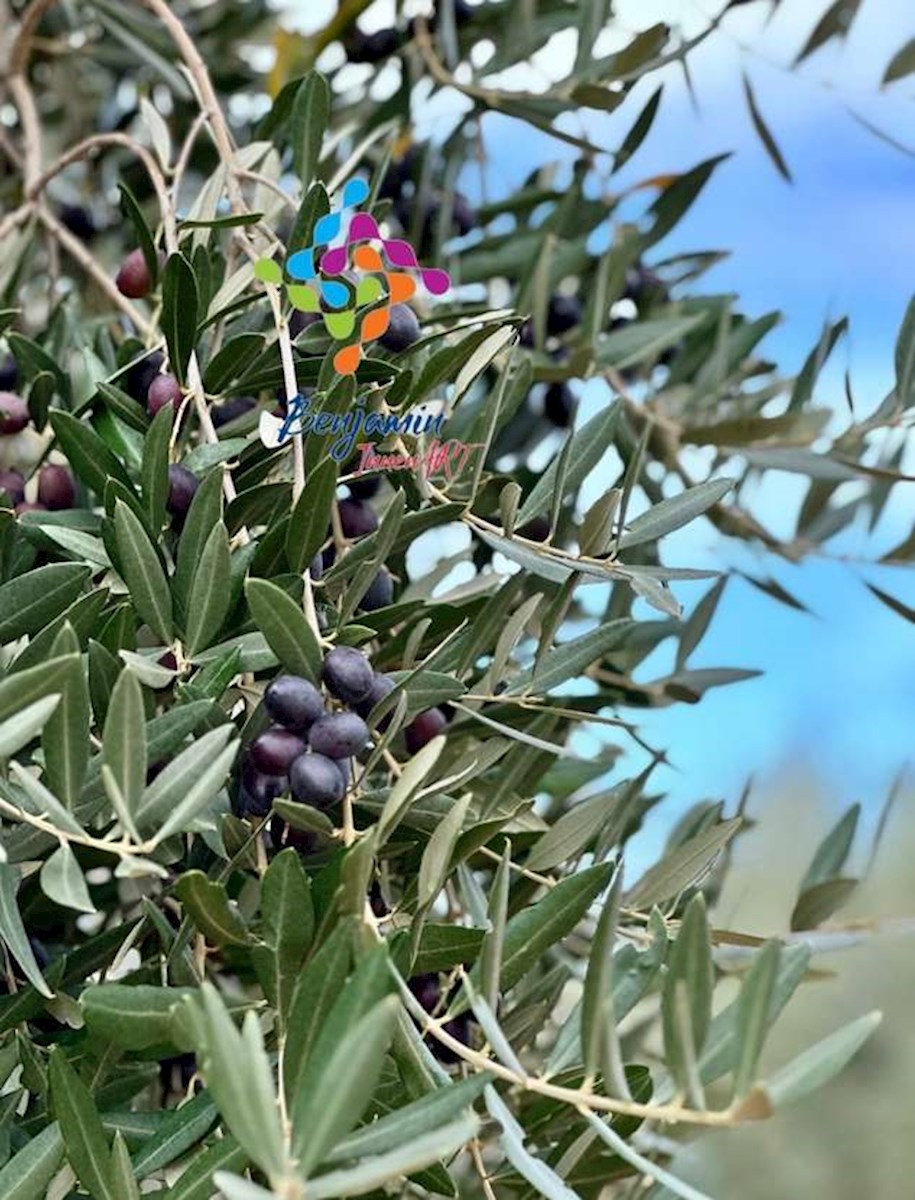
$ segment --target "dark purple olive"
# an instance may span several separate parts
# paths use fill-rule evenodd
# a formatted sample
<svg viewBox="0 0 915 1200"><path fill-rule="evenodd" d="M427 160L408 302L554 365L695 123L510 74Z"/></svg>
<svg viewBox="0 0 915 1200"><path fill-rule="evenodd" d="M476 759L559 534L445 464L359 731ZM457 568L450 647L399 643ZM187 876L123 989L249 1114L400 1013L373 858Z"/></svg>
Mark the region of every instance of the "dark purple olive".
<svg viewBox="0 0 915 1200"><path fill-rule="evenodd" d="M396 685L393 679L386 675L380 673L376 673L369 691L366 697L354 705L356 713L366 719L374 707L393 691ZM388 718L382 721L382 728Z"/></svg>
<svg viewBox="0 0 915 1200"><path fill-rule="evenodd" d="M47 464L40 469L38 484L38 500L50 510L62 510L71 508L74 504L76 493L74 477L66 466L55 464Z"/></svg>
<svg viewBox="0 0 915 1200"><path fill-rule="evenodd" d="M115 279L116 288L126 297L133 299L139 299L145 297L151 289L152 281L146 259L141 249L135 249L122 262Z"/></svg>
<svg viewBox="0 0 915 1200"><path fill-rule="evenodd" d="M293 797L300 802L319 808L326 808L340 801L346 791L344 777L337 763L321 753L316 752L300 755L292 765L290 775L290 786Z"/></svg>
<svg viewBox="0 0 915 1200"><path fill-rule="evenodd" d="M26 401L16 393L8 391L0 391L0 435L12 435L18 433L28 425L30 418L28 407Z"/></svg>
<svg viewBox="0 0 915 1200"><path fill-rule="evenodd" d="M32 511L47 511L45 505L39 502L31 502L26 501L16 504L15 509L17 515Z"/></svg>
<svg viewBox="0 0 915 1200"><path fill-rule="evenodd" d="M384 348L396 353L402 352L408 349L419 340L421 333L419 321L413 309L406 304L396 304L391 307L389 318L389 326L386 332L380 337L380 343Z"/></svg>
<svg viewBox="0 0 915 1200"><path fill-rule="evenodd" d="M572 422L575 409L575 401L569 385L563 382L554 382L548 386L544 398L544 414L551 423L558 428L568 428Z"/></svg>
<svg viewBox="0 0 915 1200"><path fill-rule="evenodd" d="M270 811L273 801L289 790L289 781L285 774L280 775L266 774L258 770L251 761L244 765L242 771L238 806L242 816L247 815L261 817L266 816Z"/></svg>
<svg viewBox="0 0 915 1200"><path fill-rule="evenodd" d="M309 567L309 575L313 581L319 581L323 578L324 566L323 555L319 551L314 557Z"/></svg>
<svg viewBox="0 0 915 1200"><path fill-rule="evenodd" d="M13 505L23 503L25 492L25 480L22 473L13 468L8 469L0 469L0 490L5 491Z"/></svg>
<svg viewBox="0 0 915 1200"><path fill-rule="evenodd" d="M418 165L422 154L421 148L415 144L410 146L399 160L390 162L379 189L379 197L387 199L394 199L399 197L404 186L411 180Z"/></svg>
<svg viewBox="0 0 915 1200"><path fill-rule="evenodd" d="M18 376L18 367L17 360L11 355L6 355L0 361L0 391L10 391L15 387Z"/></svg>
<svg viewBox="0 0 915 1200"><path fill-rule="evenodd" d="M369 730L363 719L355 713L345 711L327 715L318 720L309 730L309 745L316 754L337 760L351 757L359 753L367 744L369 737Z"/></svg>
<svg viewBox="0 0 915 1200"><path fill-rule="evenodd" d="M390 911L385 901L379 884L377 880L373 880L370 886L368 896L371 909L374 916L379 919L388 915Z"/></svg>
<svg viewBox="0 0 915 1200"><path fill-rule="evenodd" d="M442 733L447 725L447 720L441 709L433 708L418 714L405 730L405 739L408 752L412 755L417 753L436 737Z"/></svg>
<svg viewBox="0 0 915 1200"><path fill-rule="evenodd" d="M150 353L134 365L127 371L125 383L127 392L136 400L145 404L151 384L159 374L165 362L165 355L157 350Z"/></svg>
<svg viewBox="0 0 915 1200"><path fill-rule="evenodd" d="M155 416L161 409L167 405L177 408L182 398L182 392L180 384L176 377L169 373L161 373L155 377L150 386L147 395L147 410L150 416Z"/></svg>
<svg viewBox="0 0 915 1200"><path fill-rule="evenodd" d="M295 339L306 329L317 323L321 322L322 318L320 314L316 312L306 312L298 310L294 310L289 317L289 331L292 338Z"/></svg>
<svg viewBox="0 0 915 1200"><path fill-rule="evenodd" d="M338 508L342 532L347 539L356 539L367 535L375 531L378 527L378 519L373 509L364 500L350 499L344 499L338 502Z"/></svg>
<svg viewBox="0 0 915 1200"><path fill-rule="evenodd" d="M353 781L353 761L350 757L345 759L333 760L343 780L344 788L344 793L350 789Z"/></svg>
<svg viewBox="0 0 915 1200"><path fill-rule="evenodd" d="M394 586L393 579L387 569L382 567L378 572L359 603L359 607L362 611L371 612L389 606L394 600Z"/></svg>
<svg viewBox="0 0 915 1200"><path fill-rule="evenodd" d="M323 695L311 682L301 677L286 674L279 676L269 684L264 694L265 707L274 721L287 728L304 733L320 717L324 714L325 709Z"/></svg>
<svg viewBox="0 0 915 1200"><path fill-rule="evenodd" d="M459 1042L466 1046L470 1045L470 1013L463 1013L444 1023L442 1027L443 1031ZM453 1050L430 1036L429 1042L430 1048L433 1054L439 1062L448 1065L460 1062L460 1056Z"/></svg>
<svg viewBox="0 0 915 1200"><path fill-rule="evenodd" d="M347 32L343 41L348 60L352 63L366 63L375 64L389 57L396 52L400 42L399 34L395 28L386 28L367 34L357 25L353 25Z"/></svg>
<svg viewBox="0 0 915 1200"><path fill-rule="evenodd" d="M333 696L350 705L357 704L368 696L374 684L374 673L368 660L363 653L354 647L344 646L336 646L327 652L324 659L322 674L323 682Z"/></svg>
<svg viewBox="0 0 915 1200"><path fill-rule="evenodd" d="M85 206L78 204L66 204L61 207L60 214L61 223L76 237L81 241L88 244L93 240L98 231L95 221L91 213Z"/></svg>
<svg viewBox="0 0 915 1200"><path fill-rule="evenodd" d="M280 816L274 816L270 825L270 840L277 851L289 847L294 848L300 855L312 855L319 845L319 836L314 832L298 829L288 824Z"/></svg>
<svg viewBox="0 0 915 1200"><path fill-rule="evenodd" d="M167 508L169 513L183 521L189 509L199 484L197 476L187 468L179 464L171 464L168 469L169 490L167 500Z"/></svg>
<svg viewBox="0 0 915 1200"><path fill-rule="evenodd" d="M412 977L408 982L408 988L425 1012L430 1014L435 1011L441 1000L441 990L438 973L426 972Z"/></svg>
<svg viewBox="0 0 915 1200"><path fill-rule="evenodd" d="M249 396L235 396L218 405L213 406L211 410L211 417L214 427L219 428L246 414L256 407L256 398Z"/></svg>
<svg viewBox="0 0 915 1200"><path fill-rule="evenodd" d="M351 497L356 500L364 501L372 499L379 491L381 484L381 476L364 474L350 480L347 484Z"/></svg>
<svg viewBox="0 0 915 1200"><path fill-rule="evenodd" d="M550 299L547 317L547 332L552 335L559 335L568 331L580 324L582 315L582 305L577 297L556 294Z"/></svg>
<svg viewBox="0 0 915 1200"><path fill-rule="evenodd" d="M277 726L269 729L258 736L248 747L248 760L262 773L272 775L286 775L297 757L305 752L305 742L290 730Z"/></svg>
<svg viewBox="0 0 915 1200"><path fill-rule="evenodd" d="M517 533L521 536L531 541L540 542L544 542L548 539L551 529L551 523L549 517L545 516L539 516L533 518L524 525L517 529Z"/></svg>

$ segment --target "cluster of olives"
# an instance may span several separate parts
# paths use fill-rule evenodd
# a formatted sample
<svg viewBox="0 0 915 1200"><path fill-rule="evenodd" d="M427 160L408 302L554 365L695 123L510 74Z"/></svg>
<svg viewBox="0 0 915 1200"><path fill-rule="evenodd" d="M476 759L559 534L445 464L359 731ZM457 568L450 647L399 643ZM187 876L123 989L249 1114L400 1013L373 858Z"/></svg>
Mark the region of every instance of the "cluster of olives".
<svg viewBox="0 0 915 1200"><path fill-rule="evenodd" d="M384 676L376 675L366 657L356 648L341 646L330 649L323 660L322 679L330 695L346 707L336 711L329 709L322 691L308 679L290 674L281 675L271 682L264 693L264 706L275 723L249 744L241 777L238 806L245 815L265 816L276 798L288 792L297 800L323 810L341 801L352 779L350 760L364 749L370 737L365 718L377 701L394 685Z"/></svg>
<svg viewBox="0 0 915 1200"><path fill-rule="evenodd" d="M0 492L4 492L17 513L34 510L60 510L72 508L76 497L76 485L72 474L66 466L55 463L47 463L38 470L37 500L26 501L26 477L17 467L0 468ZM0 364L0 437L13 437L26 429L31 419L27 403L24 398L11 389L16 386L18 375L17 363L13 356L7 356Z"/></svg>
<svg viewBox="0 0 915 1200"><path fill-rule="evenodd" d="M264 707L274 723L249 744L241 772L237 806L242 815L267 816L273 801L288 792L298 801L323 810L341 802L352 781L352 762L367 746L371 734L365 719L396 686L390 676L374 671L366 655L351 646L335 646L324 655L321 681L337 707L331 707L321 689L306 678L284 673L270 683L264 693ZM413 755L443 730L447 722L440 708L420 713L405 729L407 750Z"/></svg>

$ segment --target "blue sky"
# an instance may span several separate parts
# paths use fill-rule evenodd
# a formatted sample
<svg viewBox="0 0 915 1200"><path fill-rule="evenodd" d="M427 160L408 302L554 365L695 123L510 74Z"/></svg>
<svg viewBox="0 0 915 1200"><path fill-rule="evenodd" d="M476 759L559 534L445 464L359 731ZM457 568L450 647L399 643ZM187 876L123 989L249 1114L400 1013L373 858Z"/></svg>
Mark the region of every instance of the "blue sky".
<svg viewBox="0 0 915 1200"><path fill-rule="evenodd" d="M711 155L733 150L686 219L659 248L659 256L692 249L729 249L732 255L705 278L707 290L739 292L742 310L754 315L780 308L784 319L764 346L789 374L798 369L827 319L849 314L853 331L818 388L818 403L844 410L841 373L849 367L860 414L875 408L892 384L894 337L915 285L915 225L911 220L915 161L866 132L847 112L848 105L904 142L909 135L914 83L903 82L879 95L878 84L889 58L915 30L915 12L891 0L865 2L848 45L819 52L796 76L770 63L788 63L825 5L784 1L780 15L763 29L767 3L735 12L691 61L699 109L694 110L678 71L669 71L661 111L649 139L618 179L622 183L689 166ZM731 580L713 627L693 665L749 666L764 670L763 678L710 693L700 705L634 714L653 739L668 747L678 771L658 771L656 779L681 804L712 796L735 800L748 774L757 776L763 789L794 764L818 772L839 807L859 798L876 810L897 770L910 754L915 700L912 681L915 630L866 592L864 577L915 604L911 571L811 560L796 568L717 540L705 522L670 542L666 561L694 565L723 561L776 577L817 614L808 617L776 603L739 579ZM561 157L555 146L497 120L489 124L488 147L505 184L524 176L537 156ZM741 69L750 73L759 102L794 173L794 187L785 183L771 165L750 124L742 94ZM782 473L771 475L759 499L759 513L777 529L795 512L798 481ZM915 489L899 486L875 536L881 550L901 540L915 520ZM688 33L697 28L696 4L633 2L618 5L622 22L683 18ZM615 146L639 107L636 97L617 115L592 120L589 133L600 145ZM857 527L831 545L836 554L876 558L864 530ZM680 587L681 599L690 605L706 585ZM742 53L733 37L757 46L759 54Z"/></svg>
<svg viewBox="0 0 915 1200"><path fill-rule="evenodd" d="M915 224L911 219L915 161L863 129L848 112L852 109L903 142L910 142L915 76L882 92L878 86L888 60L915 31L915 11L906 0L864 0L849 39L814 54L797 73L785 69L825 8L827 0L784 0L771 21L769 4L762 0L734 11L690 60L699 109L693 107L679 69L668 69L660 114L646 143L613 184L623 185L662 172L686 169L711 155L732 151L687 217L658 249L658 255L715 247L732 253L704 279L708 291L735 291L751 316L780 308L784 318L764 347L789 375L798 369L827 319L849 314L853 331L820 381L817 401L843 412L842 371L850 369L859 413L875 408L892 384L893 346L900 319L915 288ZM785 769L803 765L816 771L838 807L860 799L875 812L897 770L909 755L915 711L912 676L915 630L866 592L864 577L915 605L915 585L909 571L813 560L795 568L731 543L722 546L709 525L703 522L671 540L666 561L687 565L743 565L759 575L773 574L817 614L809 617L773 602L739 579L731 580L713 628L692 665L752 666L766 672L760 679L710 693L700 705L635 714L653 742L668 746L677 771L661 769L655 777L680 806L708 796L735 800L748 774L773 787ZM490 115L484 126L491 191L515 187L537 162L570 160L576 152L524 125ZM618 44L655 20L666 20L692 36L704 25L713 0L617 0ZM830 544L834 553L868 560L902 539L915 521L915 487L898 486L872 543L858 526ZM773 472L757 498L759 514L776 530L789 531L798 495L797 479ZM793 187L778 176L753 131L743 98L742 71L749 73L763 112L794 174ZM559 34L528 68L502 79L507 86L537 87L563 73L575 39ZM653 76L616 115L589 114L588 136L610 149L617 145L658 78ZM464 107L454 92L417 107L418 136L439 136ZM366 29L390 24L392 5L382 0L363 18ZM682 585L679 596L689 607L707 585ZM319 3L302 26L319 26L324 16ZM598 50L616 48L611 35ZM372 88L390 87L382 75Z"/></svg>

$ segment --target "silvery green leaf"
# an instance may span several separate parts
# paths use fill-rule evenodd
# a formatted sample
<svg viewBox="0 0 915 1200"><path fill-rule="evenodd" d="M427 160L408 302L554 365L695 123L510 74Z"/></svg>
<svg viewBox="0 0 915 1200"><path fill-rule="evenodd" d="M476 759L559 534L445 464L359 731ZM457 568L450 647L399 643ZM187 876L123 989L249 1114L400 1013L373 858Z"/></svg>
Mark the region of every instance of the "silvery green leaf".
<svg viewBox="0 0 915 1200"><path fill-rule="evenodd" d="M57 850L44 862L40 874L40 881L43 892L52 900L61 905L82 912L95 912L96 908L91 900L84 876L68 843L62 841Z"/></svg>
<svg viewBox="0 0 915 1200"><path fill-rule="evenodd" d="M229 770L238 752L239 742L234 740L206 766L180 801L173 809L153 837L153 844L160 843L173 833L186 830L217 794L224 784Z"/></svg>
<svg viewBox="0 0 915 1200"><path fill-rule="evenodd" d="M611 444L613 433L619 417L620 405L618 401L608 406L570 436L572 441L569 466L566 476L565 485L567 491L576 490L595 466ZM553 494L559 465L556 457L540 477L517 514L517 525L523 525L546 509Z"/></svg>
<svg viewBox="0 0 915 1200"><path fill-rule="evenodd" d="M470 1106L483 1091L491 1076L488 1072L482 1072L435 1088L405 1106L398 1108L359 1128L340 1142L326 1157L326 1162L343 1162L355 1159L371 1159L401 1147L414 1140L449 1123Z"/></svg>
<svg viewBox="0 0 915 1200"><path fill-rule="evenodd" d="M115 1192L121 1200L140 1200L139 1188L135 1177L126 1143L122 1133L117 1131L113 1141L111 1160L111 1179Z"/></svg>
<svg viewBox="0 0 915 1200"><path fill-rule="evenodd" d="M511 1164L537 1191L546 1200L581 1200L578 1194L565 1183L550 1166L530 1153L524 1145L524 1131L492 1085L487 1085L485 1095L487 1108L491 1116L502 1127L501 1143L505 1154Z"/></svg>
<svg viewBox="0 0 915 1200"><path fill-rule="evenodd" d="M222 1171L216 1171L213 1175L213 1180L227 1200L275 1200L274 1193L263 1188L241 1177Z"/></svg>
<svg viewBox="0 0 915 1200"><path fill-rule="evenodd" d="M59 693L53 693L29 705L0 724L0 758L7 758L14 754L40 733L50 715L56 708L61 698Z"/></svg>
<svg viewBox="0 0 915 1200"><path fill-rule="evenodd" d="M0 1171L0 1194L7 1200L42 1200L47 1194L47 1188L56 1174L64 1153L63 1140L57 1122L52 1122L29 1140L23 1146Z"/></svg>
<svg viewBox="0 0 915 1200"><path fill-rule="evenodd" d="M120 648L118 652L120 658L132 669L140 683L155 690L167 687L175 678L177 674L176 670L161 665L158 660L164 652L140 653Z"/></svg>
<svg viewBox="0 0 915 1200"><path fill-rule="evenodd" d="M0 862L0 936L32 985L41 995L49 999L53 997L53 993L45 981L37 962L20 914L17 901L18 874L13 867L6 862Z"/></svg>
<svg viewBox="0 0 915 1200"><path fill-rule="evenodd" d="M143 792L135 812L136 823L141 829L150 828L173 818L176 805L183 804L191 790L196 788L206 772L210 788L208 768L212 766L215 757L220 756L235 731L231 723L226 723L200 737L173 759ZM216 791L217 784L210 794Z"/></svg>
<svg viewBox="0 0 915 1200"><path fill-rule="evenodd" d="M735 1029L738 1051L734 1075L734 1093L738 1098L750 1090L770 1021L772 999L779 973L781 946L777 940L769 940L760 950L743 982L737 1004Z"/></svg>
<svg viewBox="0 0 915 1200"><path fill-rule="evenodd" d="M506 839L503 855L494 876L486 913L489 926L484 938L480 956L480 978L484 996L493 1012L497 1011L506 925L507 921L509 892L511 880L511 841ZM479 887L472 873L468 870L462 876L462 886Z"/></svg>
<svg viewBox="0 0 915 1200"><path fill-rule="evenodd" d="M364 1159L355 1166L323 1174L308 1185L308 1196L314 1200L363 1195L397 1179L410 1175L432 1164L451 1157L476 1135L480 1123L474 1114L469 1113L456 1120L424 1134L414 1135L397 1147L384 1154Z"/></svg>
<svg viewBox="0 0 915 1200"><path fill-rule="evenodd" d="M69 1061L62 1047L58 1045L51 1050L49 1066L50 1094L60 1126L68 1159L80 1182L95 1200L124 1200L123 1194L115 1190L111 1174L111 1158L107 1140L92 1093Z"/></svg>
<svg viewBox="0 0 915 1200"><path fill-rule="evenodd" d="M109 767L129 814L135 810L145 787L147 766L145 715L142 691L136 674L128 667L121 671L113 688L104 729L102 755L103 767Z"/></svg>
<svg viewBox="0 0 915 1200"><path fill-rule="evenodd" d="M293 1111L293 1145L301 1170L307 1177L333 1147L355 1125L371 1098L380 1073L385 1053L390 1043L399 1002L395 996L387 996L376 1004L345 1033L316 1076L314 1072L306 1073L300 1094L296 1096Z"/></svg>
<svg viewBox="0 0 915 1200"><path fill-rule="evenodd" d="M269 1062L257 1018L252 1011L247 1014L243 1031L237 1030L220 996L212 984L205 982L199 995L187 1002L196 1033L195 1048L201 1062L207 1083L223 1119L246 1153L271 1177L281 1177L286 1165L279 1111Z"/></svg>
<svg viewBox="0 0 915 1200"><path fill-rule="evenodd" d="M139 102L141 118L146 128L157 157L163 169L168 170L171 158L171 139L168 127L164 119L151 102L145 97L141 97Z"/></svg>
<svg viewBox="0 0 915 1200"><path fill-rule="evenodd" d="M506 325L489 334L483 342L475 348L468 360L463 364L455 382L452 403L456 404L473 382L506 347L516 340L517 336L514 326Z"/></svg>
<svg viewBox="0 0 915 1200"><path fill-rule="evenodd" d="M654 1162L635 1151L624 1138L596 1113L587 1111L585 1118L589 1125L612 1150L628 1163L649 1179L653 1179L663 1188L681 1200L712 1200L709 1196L681 1180Z"/></svg>
<svg viewBox="0 0 915 1200"><path fill-rule="evenodd" d="M79 560L107 569L112 566L103 541L82 530L56 525L38 525L43 534L58 544Z"/></svg>
<svg viewBox="0 0 915 1200"><path fill-rule="evenodd" d="M620 537L619 545L621 549L655 540L687 524L718 502L734 487L734 479L713 479L687 489L679 495L663 500L629 523L627 531Z"/></svg>
<svg viewBox="0 0 915 1200"><path fill-rule="evenodd" d="M618 925L622 875L620 867L608 893L595 934L587 969L581 1004L581 1035L585 1070L588 1076L595 1076L600 1069L606 1087L614 1095L628 1100L630 1096L621 1054L615 1008L614 983L614 947Z"/></svg>
<svg viewBox="0 0 915 1200"><path fill-rule="evenodd" d="M662 1017L666 1060L682 1092L689 1094L694 1105L701 1104L702 1088L698 1065L710 1025L714 974L710 948L710 939L704 897L700 891L690 900L668 958L668 967L662 999Z"/></svg>
<svg viewBox="0 0 915 1200"><path fill-rule="evenodd" d="M378 845L380 846L397 825L403 817L420 786L433 769L445 746L445 737L439 736L431 741L409 760L403 771L389 792L378 822Z"/></svg>
<svg viewBox="0 0 915 1200"><path fill-rule="evenodd" d="M466 986L471 1008L484 1034L496 1057L507 1067L518 1075L524 1077L525 1071L508 1038L500 1026L495 1013L485 998L475 990L468 979Z"/></svg>
<svg viewBox="0 0 915 1200"><path fill-rule="evenodd" d="M706 876L724 848L743 823L739 817L714 825L684 842L648 870L624 898L628 907L645 910L675 896L688 887L694 886Z"/></svg>
<svg viewBox="0 0 915 1200"><path fill-rule="evenodd" d="M882 1019L882 1012L874 1011L846 1025L804 1051L757 1088L772 1108L779 1108L800 1099L828 1082L843 1069L875 1031ZM747 1103L752 1105L753 1097L752 1092Z"/></svg>
<svg viewBox="0 0 915 1200"><path fill-rule="evenodd" d="M420 864L418 879L418 899L421 907L432 902L441 890L448 872L453 852L462 830L472 796L469 792L453 805L433 833L426 846Z"/></svg>
<svg viewBox="0 0 915 1200"><path fill-rule="evenodd" d="M18 762L12 761L9 770L22 791L11 794L5 790L0 780L0 795L9 802L14 803L33 815L43 817L59 830L84 836L86 832L72 814L67 810L38 778Z"/></svg>
<svg viewBox="0 0 915 1200"><path fill-rule="evenodd" d="M545 654L536 668L526 670L512 680L505 694L516 695L531 689L537 695L544 694L570 679L577 678L589 667L622 643L637 623L627 618L620 618L598 626L577 638L572 639L554 647Z"/></svg>
<svg viewBox="0 0 915 1200"><path fill-rule="evenodd" d="M118 500L115 507L114 522L119 558L131 599L138 615L165 644L171 643L173 629L171 598L167 580L159 558L140 520L124 501Z"/></svg>

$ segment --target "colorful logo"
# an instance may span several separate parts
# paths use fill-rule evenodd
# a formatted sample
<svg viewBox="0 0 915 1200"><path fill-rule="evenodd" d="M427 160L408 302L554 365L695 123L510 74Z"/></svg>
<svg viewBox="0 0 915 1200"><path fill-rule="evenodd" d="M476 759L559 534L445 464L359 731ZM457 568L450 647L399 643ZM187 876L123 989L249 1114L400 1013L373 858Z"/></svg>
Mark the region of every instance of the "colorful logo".
<svg viewBox="0 0 915 1200"><path fill-rule="evenodd" d="M285 262L286 292L292 306L302 312L320 314L327 332L335 340L349 342L334 354L334 369L341 375L354 375L363 357L365 346L383 336L389 327L391 305L407 302L417 291L417 277L429 294L442 296L450 286L450 276L442 269L421 267L413 247L404 240L383 238L372 214L358 211L370 193L365 181L356 178L345 185L337 209L317 220L311 246L293 252ZM263 257L255 263L255 276L261 281L282 286L285 273L274 260Z"/></svg>

